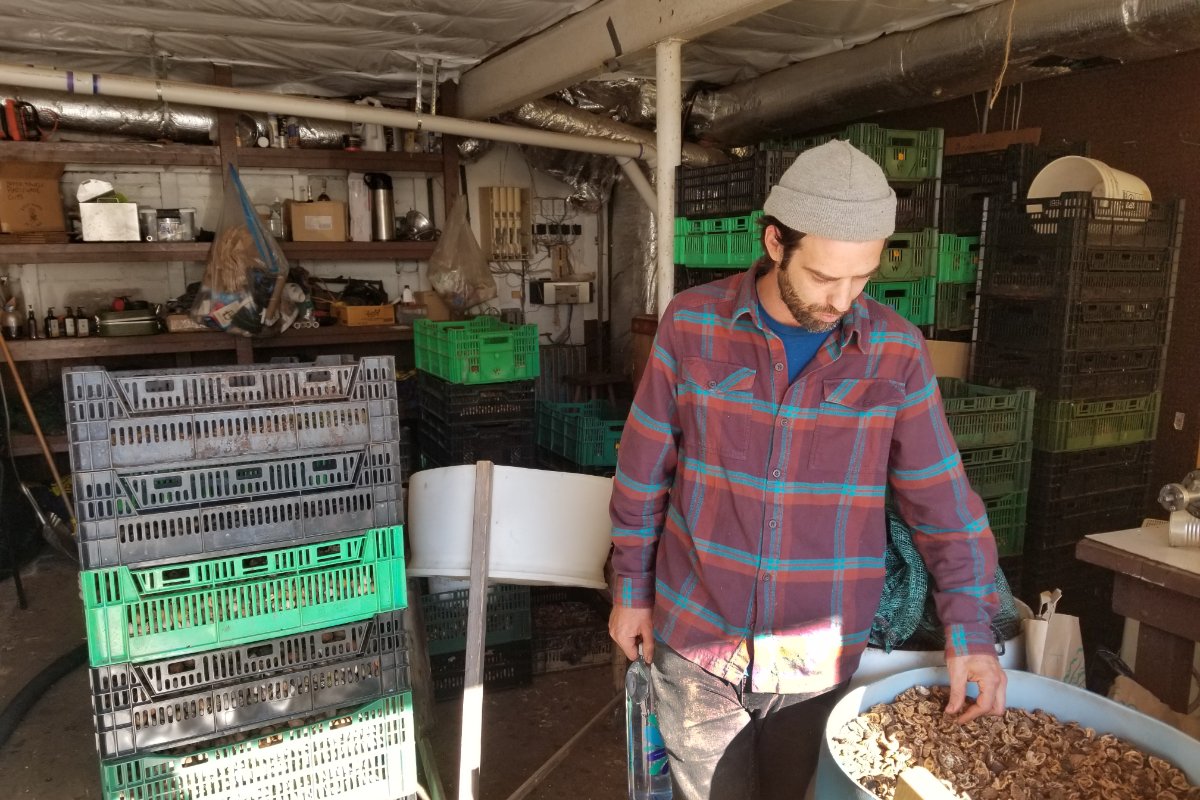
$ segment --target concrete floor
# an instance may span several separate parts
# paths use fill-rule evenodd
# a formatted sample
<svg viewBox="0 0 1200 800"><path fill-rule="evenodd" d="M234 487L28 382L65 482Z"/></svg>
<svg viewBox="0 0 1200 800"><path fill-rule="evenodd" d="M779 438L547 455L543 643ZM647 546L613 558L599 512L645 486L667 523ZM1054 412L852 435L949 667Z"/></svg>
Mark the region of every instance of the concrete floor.
<svg viewBox="0 0 1200 800"><path fill-rule="evenodd" d="M602 666L535 677L530 687L490 693L485 696L483 757L480 796L486 800L505 800L614 696L610 667ZM0 752L0 795L21 800L73 800L101 798L86 668L77 669L56 684L35 706ZM11 579L0 581L0 708L4 706L42 668L85 639L75 566L62 557L46 554L22 570L30 607L20 611ZM619 704L574 747L567 759L527 796L532 800L569 797L575 800L618 800L625 796L623 704ZM457 701L435 705L436 725L431 737L447 798L456 796L460 711Z"/></svg>

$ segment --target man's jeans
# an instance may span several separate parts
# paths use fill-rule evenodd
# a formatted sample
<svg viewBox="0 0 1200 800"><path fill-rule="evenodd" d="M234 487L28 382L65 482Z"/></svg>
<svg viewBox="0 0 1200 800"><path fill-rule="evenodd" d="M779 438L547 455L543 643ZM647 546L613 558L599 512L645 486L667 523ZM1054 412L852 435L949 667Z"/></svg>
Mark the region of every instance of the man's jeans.
<svg viewBox="0 0 1200 800"><path fill-rule="evenodd" d="M844 693L844 686L817 696L750 693L701 669L657 641L651 673L658 719L667 748L674 785L674 800L777 800L800 800L815 771L820 744L829 712Z"/></svg>

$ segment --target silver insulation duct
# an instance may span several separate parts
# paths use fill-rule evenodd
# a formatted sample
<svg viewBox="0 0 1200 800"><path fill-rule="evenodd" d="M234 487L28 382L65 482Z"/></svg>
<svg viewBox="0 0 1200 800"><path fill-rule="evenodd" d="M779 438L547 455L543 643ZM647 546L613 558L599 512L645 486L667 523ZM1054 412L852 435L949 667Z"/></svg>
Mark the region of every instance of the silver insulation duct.
<svg viewBox="0 0 1200 800"><path fill-rule="evenodd" d="M39 126L46 131L55 129L156 140L162 139L184 143L207 143L216 141L217 115L211 108L171 103L157 103L114 97L77 95L43 90L0 86L0 96L16 98L32 104L38 110ZM324 120L300 119L300 136L303 146L313 148L341 148L343 136L351 131L348 123ZM267 131L267 114L236 112L238 133L245 145L250 146Z"/></svg>
<svg viewBox="0 0 1200 800"><path fill-rule="evenodd" d="M615 118L631 124L653 126L656 118L656 94L654 81L642 78L588 81L561 90L555 94L562 102L570 106L595 115Z"/></svg>
<svg viewBox="0 0 1200 800"><path fill-rule="evenodd" d="M521 146L522 155L532 167L556 178L574 189L568 200L573 206L590 213L598 213L609 196L613 184L617 177L618 165L615 159L607 156L529 146Z"/></svg>
<svg viewBox="0 0 1200 800"><path fill-rule="evenodd" d="M1003 63L1011 2L1003 2L960 16L945 19L914 31L888 35L862 46L797 64L698 98L692 116L708 139L729 144L745 144L776 136L840 124L888 110L917 107L992 88ZM1004 81L1011 84L1063 75L1083 68L1152 59L1200 48L1200 2L1193 0L1051 0L1017 3L1013 15L1012 46Z"/></svg>
<svg viewBox="0 0 1200 800"><path fill-rule="evenodd" d="M532 127L564 133L600 137L655 147L655 133L634 126L602 117L556 102L545 100L534 100L526 103L506 115L507 119ZM684 143L682 157L683 163L690 166L705 166L728 161L727 157L719 150L698 145Z"/></svg>

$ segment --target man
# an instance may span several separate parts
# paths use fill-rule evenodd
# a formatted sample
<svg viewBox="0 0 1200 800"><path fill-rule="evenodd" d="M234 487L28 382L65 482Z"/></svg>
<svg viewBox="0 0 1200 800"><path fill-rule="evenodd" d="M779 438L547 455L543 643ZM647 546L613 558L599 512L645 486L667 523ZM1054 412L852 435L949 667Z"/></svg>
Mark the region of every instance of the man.
<svg viewBox="0 0 1200 800"><path fill-rule="evenodd" d="M766 256L746 273L680 293L666 309L623 436L612 502L614 599L609 633L632 660L640 639L651 667L660 725L667 745L677 798L800 798L814 769L825 718L859 663L883 587L887 485L934 578L938 612L946 628L952 715L964 712L966 684L977 683L980 697L959 719L1004 712L1006 679L994 652L990 621L998 605L994 584L996 549L981 501L969 486L943 411L921 332L890 309L861 294L894 230L895 196L878 165L846 142L835 141L802 153L769 194L762 234Z"/></svg>

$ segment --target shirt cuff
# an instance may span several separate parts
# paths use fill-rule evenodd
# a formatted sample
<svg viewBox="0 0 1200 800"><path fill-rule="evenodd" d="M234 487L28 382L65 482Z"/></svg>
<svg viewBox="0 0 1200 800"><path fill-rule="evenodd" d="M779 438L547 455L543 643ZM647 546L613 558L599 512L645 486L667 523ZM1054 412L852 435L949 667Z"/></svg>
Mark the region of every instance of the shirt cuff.
<svg viewBox="0 0 1200 800"><path fill-rule="evenodd" d="M953 624L945 627L946 641L946 655L961 656L979 654L995 654L995 638L990 626L979 625Z"/></svg>
<svg viewBox="0 0 1200 800"><path fill-rule="evenodd" d="M635 577L617 575L614 579L613 596L613 604L628 608L652 608L654 604L654 577L639 576Z"/></svg>

